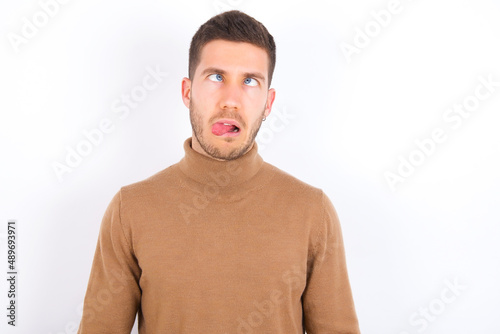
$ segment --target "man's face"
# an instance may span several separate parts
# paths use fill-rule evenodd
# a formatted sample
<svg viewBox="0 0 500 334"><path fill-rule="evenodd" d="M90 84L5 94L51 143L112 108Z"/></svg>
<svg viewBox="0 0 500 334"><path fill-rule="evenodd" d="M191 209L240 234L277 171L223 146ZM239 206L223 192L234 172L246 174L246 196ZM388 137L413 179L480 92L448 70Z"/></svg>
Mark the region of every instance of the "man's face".
<svg viewBox="0 0 500 334"><path fill-rule="evenodd" d="M221 160L230 160L235 159L246 153L252 146L263 119L269 115L275 96L275 89L268 89L268 69L269 63L267 51L249 43L220 40L213 40L205 45L202 50L199 64L196 69L192 79L184 78L182 84L182 93L184 104L190 109L190 117L193 130L192 148L200 153Z"/></svg>

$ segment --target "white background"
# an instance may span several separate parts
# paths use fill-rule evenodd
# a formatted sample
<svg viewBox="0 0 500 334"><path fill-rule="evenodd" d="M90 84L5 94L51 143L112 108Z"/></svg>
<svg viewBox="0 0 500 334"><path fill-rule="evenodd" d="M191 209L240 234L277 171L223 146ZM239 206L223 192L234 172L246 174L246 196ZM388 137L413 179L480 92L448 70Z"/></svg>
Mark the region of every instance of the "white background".
<svg viewBox="0 0 500 334"><path fill-rule="evenodd" d="M124 185L139 181L179 161L183 155L182 144L191 134L188 112L180 98L181 80L187 73L189 42L199 26L222 9L240 9L264 23L277 42L277 63L272 86L278 91L273 114L263 124L268 136L258 138L263 159L328 193L341 219L350 278L362 334L499 333L500 290L499 227L500 175L500 87L496 87L456 128L442 118L450 107L471 100L482 76L500 82L500 1L487 0L400 0L399 11L382 28L373 14L389 8L391 1L252 1L248 0L164 1L142 0L68 1L44 24L38 1L2 1L0 5L1 34L0 47L0 176L1 266L6 274L5 232L8 218L18 221L18 327L6 326L7 284L3 278L0 285L0 333L74 333L79 320L102 216L113 195ZM82 132L96 129L104 118L115 125L77 166L59 180L52 166L56 161L64 165L68 151L86 140ZM130 94L148 73L147 68L158 68L169 75L121 120L113 109L122 94ZM398 173L399 159L412 157L420 164L391 190L385 172ZM431 138L434 129L441 128L447 139L424 156L414 141ZM25 18L33 23L38 18L39 30L16 47L11 41L14 33L21 36ZM370 29L369 43L347 58L340 45L360 45L360 31ZM459 284L455 292L447 284Z"/></svg>

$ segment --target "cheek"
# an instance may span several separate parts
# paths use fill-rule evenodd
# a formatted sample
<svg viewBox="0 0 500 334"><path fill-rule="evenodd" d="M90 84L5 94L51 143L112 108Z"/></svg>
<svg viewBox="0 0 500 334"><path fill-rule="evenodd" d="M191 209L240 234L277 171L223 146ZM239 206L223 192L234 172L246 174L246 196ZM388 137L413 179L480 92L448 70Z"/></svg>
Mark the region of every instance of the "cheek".
<svg viewBox="0 0 500 334"><path fill-rule="evenodd" d="M196 102L199 107L203 110L207 110L207 109L211 110L217 102L218 91L211 85L200 85L197 90L193 90L193 98Z"/></svg>
<svg viewBox="0 0 500 334"><path fill-rule="evenodd" d="M260 119L263 117L262 115L266 107L267 101L267 96L261 92L252 92L247 95L244 101L243 108L245 112L244 113L248 123L254 125Z"/></svg>

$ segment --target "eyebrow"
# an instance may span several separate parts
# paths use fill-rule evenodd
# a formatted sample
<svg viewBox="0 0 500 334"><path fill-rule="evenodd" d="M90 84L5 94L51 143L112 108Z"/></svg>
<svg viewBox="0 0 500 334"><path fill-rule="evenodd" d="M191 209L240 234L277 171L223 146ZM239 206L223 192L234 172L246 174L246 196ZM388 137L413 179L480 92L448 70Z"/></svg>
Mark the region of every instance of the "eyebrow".
<svg viewBox="0 0 500 334"><path fill-rule="evenodd" d="M210 73L214 73L223 75L227 74L227 72L221 69L214 67L210 67L202 71L201 76L203 76ZM243 73L244 78L245 77L251 77L259 79L265 82L265 78L261 73L257 72L247 72Z"/></svg>

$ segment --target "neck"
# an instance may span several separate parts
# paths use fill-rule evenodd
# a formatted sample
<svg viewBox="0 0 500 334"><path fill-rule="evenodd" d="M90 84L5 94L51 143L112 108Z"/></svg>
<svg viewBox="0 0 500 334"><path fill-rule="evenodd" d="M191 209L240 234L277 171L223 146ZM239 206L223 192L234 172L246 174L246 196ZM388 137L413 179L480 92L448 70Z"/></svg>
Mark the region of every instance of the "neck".
<svg viewBox="0 0 500 334"><path fill-rule="evenodd" d="M233 160L225 160L215 159L199 151L195 150L193 138L188 138L184 143L185 156L180 163L181 170L190 178L202 184L213 184L214 182L223 187L229 187L238 185L247 181L257 174L263 163L263 160L257 152L258 148L256 143L243 155ZM223 179L227 181L216 182ZM220 175L220 180L216 178Z"/></svg>
<svg viewBox="0 0 500 334"><path fill-rule="evenodd" d="M262 158L258 153L258 146L256 141L247 153L234 160L226 161L217 160L195 151L192 147L192 138L187 138L184 143L185 155L177 165L180 171L183 175L179 179L183 187L192 190L197 194L192 196L197 205L207 205L211 200L231 202L240 200L246 197L250 192L265 187L273 177L276 169L270 165L265 163Z"/></svg>

